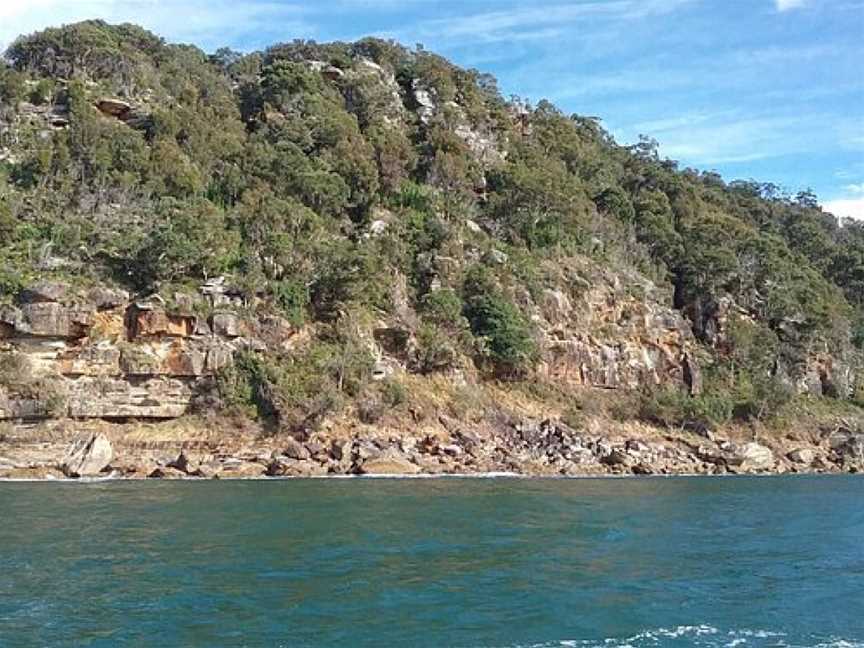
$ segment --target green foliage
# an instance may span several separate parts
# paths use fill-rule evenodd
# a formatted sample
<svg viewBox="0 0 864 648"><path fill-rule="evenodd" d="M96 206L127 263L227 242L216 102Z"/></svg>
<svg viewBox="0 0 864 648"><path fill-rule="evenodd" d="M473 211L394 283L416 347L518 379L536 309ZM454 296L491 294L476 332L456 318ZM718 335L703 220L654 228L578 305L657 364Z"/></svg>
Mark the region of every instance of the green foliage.
<svg viewBox="0 0 864 648"><path fill-rule="evenodd" d="M272 290L274 301L289 321L295 326L300 326L305 323L310 302L310 294L308 286L297 281L287 280L273 283Z"/></svg>
<svg viewBox="0 0 864 648"><path fill-rule="evenodd" d="M483 343L483 354L493 362L497 369L507 375L517 375L530 369L537 357L537 348L529 322L524 316L497 288L489 274L482 266L475 266L467 275L464 288L465 298L464 314L470 325L472 333Z"/></svg>
<svg viewBox="0 0 864 648"><path fill-rule="evenodd" d="M130 272L140 287L147 287L158 281L173 281L188 277L202 279L224 273L236 265L238 258L238 236L227 235L224 226L224 215L210 203L200 202L180 206L167 203L156 226L147 237L131 261Z"/></svg>

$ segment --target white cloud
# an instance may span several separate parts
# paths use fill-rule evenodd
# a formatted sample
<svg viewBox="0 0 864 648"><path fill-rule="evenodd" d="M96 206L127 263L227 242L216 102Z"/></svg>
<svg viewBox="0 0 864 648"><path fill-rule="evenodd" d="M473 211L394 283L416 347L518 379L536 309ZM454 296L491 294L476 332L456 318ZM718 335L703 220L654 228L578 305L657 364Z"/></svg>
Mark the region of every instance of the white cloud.
<svg viewBox="0 0 864 648"><path fill-rule="evenodd" d="M776 9L781 12L803 7L807 4L807 0L775 0Z"/></svg>
<svg viewBox="0 0 864 648"><path fill-rule="evenodd" d="M241 42L252 42L253 46L301 37L308 38L315 35L316 30L306 19L309 12L302 2L281 2L277 0L268 0L260 2L235 2L231 0L0 0L0 52L18 36L46 28L98 17L111 23L130 22L140 25L173 42L192 42L208 50L224 45L236 46Z"/></svg>
<svg viewBox="0 0 864 648"><path fill-rule="evenodd" d="M846 217L858 220L864 220L864 198L844 198L825 202L822 206L824 210L833 214L839 217Z"/></svg>
<svg viewBox="0 0 864 648"><path fill-rule="evenodd" d="M845 186L844 190L851 194L858 195L864 194L864 182L856 184L850 184Z"/></svg>
<svg viewBox="0 0 864 648"><path fill-rule="evenodd" d="M642 19L650 16L669 14L685 5L691 4L695 0L595 0L584 2L561 4L548 4L538 3L537 5L426 20L397 30L396 36L405 42L429 39L439 43L454 42L496 43L531 40L544 41L562 34L562 27L582 21L597 20L613 21Z"/></svg>

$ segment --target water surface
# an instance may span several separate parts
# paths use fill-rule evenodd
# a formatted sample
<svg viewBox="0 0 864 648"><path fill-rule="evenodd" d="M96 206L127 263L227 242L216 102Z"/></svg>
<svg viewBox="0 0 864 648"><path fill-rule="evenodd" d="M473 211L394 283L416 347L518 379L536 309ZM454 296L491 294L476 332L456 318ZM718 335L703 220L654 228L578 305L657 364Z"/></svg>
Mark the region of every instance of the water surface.
<svg viewBox="0 0 864 648"><path fill-rule="evenodd" d="M0 483L0 646L697 646L864 646L864 477L782 477L778 478L706 478L538 480L500 479L243 481L239 482L123 482L92 484Z"/></svg>

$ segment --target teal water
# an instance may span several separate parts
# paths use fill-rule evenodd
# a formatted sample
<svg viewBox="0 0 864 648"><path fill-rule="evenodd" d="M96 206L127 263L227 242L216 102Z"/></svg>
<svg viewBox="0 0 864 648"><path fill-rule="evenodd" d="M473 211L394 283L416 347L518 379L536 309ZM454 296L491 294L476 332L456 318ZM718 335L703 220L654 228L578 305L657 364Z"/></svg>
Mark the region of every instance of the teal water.
<svg viewBox="0 0 864 648"><path fill-rule="evenodd" d="M408 480L300 480L257 482L122 482L91 484L0 483L0 646L604 646L836 646L864 646L864 479L853 477L782 477L570 480L464 479Z"/></svg>

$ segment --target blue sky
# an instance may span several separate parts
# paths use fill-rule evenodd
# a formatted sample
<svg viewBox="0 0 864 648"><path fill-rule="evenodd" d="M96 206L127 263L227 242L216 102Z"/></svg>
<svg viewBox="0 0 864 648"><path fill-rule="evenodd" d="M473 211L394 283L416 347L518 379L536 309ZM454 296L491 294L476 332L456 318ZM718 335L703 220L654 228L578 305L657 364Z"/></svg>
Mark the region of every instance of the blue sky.
<svg viewBox="0 0 864 648"><path fill-rule="evenodd" d="M600 117L619 142L633 142L643 133L659 140L662 153L686 165L720 171L727 179L748 178L777 182L793 192L810 186L833 213L864 218L864 0L548 0L534 1L330 0L323 2L281 0L1 0L0 5L0 44L8 44L17 34L90 17L138 23L173 41L192 42L209 51L224 44L245 51L296 38L352 40L370 34L394 38L408 45L420 43L461 65L495 73L505 95L516 94L534 101L546 97L567 111Z"/></svg>

